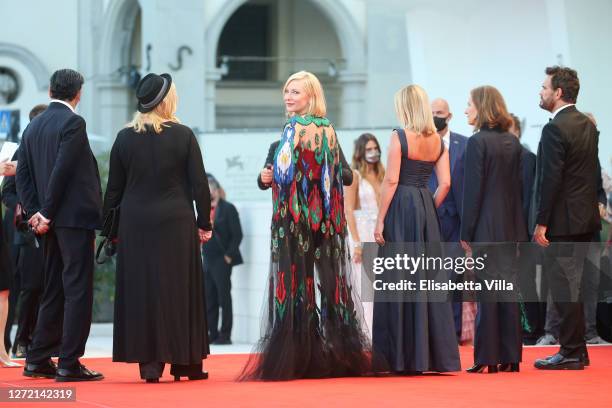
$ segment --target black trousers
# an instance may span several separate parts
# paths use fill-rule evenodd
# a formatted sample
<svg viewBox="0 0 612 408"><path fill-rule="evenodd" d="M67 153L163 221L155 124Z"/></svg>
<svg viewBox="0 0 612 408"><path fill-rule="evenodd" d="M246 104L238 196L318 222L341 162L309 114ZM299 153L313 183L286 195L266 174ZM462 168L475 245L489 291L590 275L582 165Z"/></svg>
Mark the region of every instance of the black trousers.
<svg viewBox="0 0 612 408"><path fill-rule="evenodd" d="M560 320L559 337L560 353L567 358L582 358L586 353L586 345L584 337L585 325L584 320L583 303L579 298L581 282L588 243L592 239L593 233L581 235L550 238L551 246L545 250L543 266L544 272L547 276L554 305L559 314Z"/></svg>
<svg viewBox="0 0 612 408"><path fill-rule="evenodd" d="M27 355L27 363L39 364L49 359L59 345L59 368L76 369L79 365L79 357L83 356L91 324L93 297L94 231L74 228L55 228L46 233L44 241L44 290L32 343Z"/></svg>
<svg viewBox="0 0 612 408"><path fill-rule="evenodd" d="M547 284L544 276L541 277L540 287L536 281L537 265L543 263L540 256L542 248L530 240L530 242L521 243L519 247L520 252L519 261L519 284L526 317L529 328L524 330L524 338L526 344L534 344L544 333L546 318L546 304Z"/></svg>
<svg viewBox="0 0 612 408"><path fill-rule="evenodd" d="M43 275L44 264L43 249L27 245L21 245L18 252L17 265L18 272L21 278L21 291L19 295L18 306L19 311L18 324L13 350L15 351L17 345L28 346L31 342L32 337L38 313L43 287Z"/></svg>
<svg viewBox="0 0 612 408"><path fill-rule="evenodd" d="M476 327L474 343L474 364L491 365L520 362L522 358L522 335L520 321L520 307L518 303L512 302L479 302L476 319Z"/></svg>
<svg viewBox="0 0 612 408"><path fill-rule="evenodd" d="M218 338L223 339L231 339L231 333L233 321L233 316L231 292L231 278L232 266L227 264L222 256L220 257L206 257L203 263L206 297L206 308L211 342ZM221 310L221 327L219 330L219 307Z"/></svg>
<svg viewBox="0 0 612 408"><path fill-rule="evenodd" d="M486 281L502 279L513 284L514 291L489 291L485 290L477 294L478 304L474 345L474 364L489 365L512 363L519 363L522 358L522 332L520 318L520 307L518 293L518 254L516 244L508 243L497 243L483 246L474 250L475 256L487 257L486 268L482 271L476 272L477 280L481 281L484 289Z"/></svg>

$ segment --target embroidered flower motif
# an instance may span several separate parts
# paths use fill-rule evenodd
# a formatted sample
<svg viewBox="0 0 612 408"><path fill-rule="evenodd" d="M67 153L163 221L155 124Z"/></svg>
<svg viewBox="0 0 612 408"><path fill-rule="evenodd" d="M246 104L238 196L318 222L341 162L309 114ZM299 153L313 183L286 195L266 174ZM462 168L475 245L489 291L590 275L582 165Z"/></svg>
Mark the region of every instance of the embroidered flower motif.
<svg viewBox="0 0 612 408"><path fill-rule="evenodd" d="M320 194L320 193L318 188L316 184L311 191L308 200L308 206L310 218L310 223L312 231L318 231L321 224L322 218L322 208Z"/></svg>
<svg viewBox="0 0 612 408"><path fill-rule="evenodd" d="M286 185L293 181L294 173L293 148L293 137L295 130L293 127L286 126L283 136L281 140L281 145L276 155L274 167L274 179L277 184Z"/></svg>
<svg viewBox="0 0 612 408"><path fill-rule="evenodd" d="M297 292L298 287L297 282L297 276L296 265L292 263L291 268L291 293L293 298L295 299Z"/></svg>
<svg viewBox="0 0 612 408"><path fill-rule="evenodd" d="M325 209L325 215L329 216L330 212L331 190L331 169L328 163L326 158L321 169L321 188L323 195L323 202Z"/></svg>
<svg viewBox="0 0 612 408"><path fill-rule="evenodd" d="M275 304L279 315L282 320L285 312L286 306L285 302L287 293L285 286L284 278L285 274L284 272L278 271L277 276L275 295Z"/></svg>
<svg viewBox="0 0 612 408"><path fill-rule="evenodd" d="M331 195L331 219L336 232L340 233L344 228L345 221L344 214L343 203L342 197L338 189L334 188Z"/></svg>
<svg viewBox="0 0 612 408"><path fill-rule="evenodd" d="M293 217L294 222L298 223L300 216L300 208L296 186L296 180L291 185L290 195L289 202L289 210Z"/></svg>
<svg viewBox="0 0 612 408"><path fill-rule="evenodd" d="M306 289L308 305L308 309L310 309L314 308L315 301L314 288L314 282L313 277L308 276L307 278L306 276Z"/></svg>
<svg viewBox="0 0 612 408"><path fill-rule="evenodd" d="M281 304L285 302L286 296L286 292L284 279L285 273L281 271L278 271L277 274L276 296L276 298Z"/></svg>

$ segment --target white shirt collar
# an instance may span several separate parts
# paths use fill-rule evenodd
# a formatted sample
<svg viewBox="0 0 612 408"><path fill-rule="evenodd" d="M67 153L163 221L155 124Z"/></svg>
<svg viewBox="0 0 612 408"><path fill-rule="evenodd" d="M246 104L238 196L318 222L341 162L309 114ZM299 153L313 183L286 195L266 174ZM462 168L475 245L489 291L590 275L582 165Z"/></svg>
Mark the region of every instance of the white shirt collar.
<svg viewBox="0 0 612 408"><path fill-rule="evenodd" d="M60 103L66 106L73 112L75 112L75 109L70 104L65 101L57 99L51 99L50 103L51 102L55 102Z"/></svg>
<svg viewBox="0 0 612 408"><path fill-rule="evenodd" d="M565 105L564 105L560 107L552 113L551 120L554 119L559 112L564 109L571 106L575 106L575 104L570 103Z"/></svg>
<svg viewBox="0 0 612 408"><path fill-rule="evenodd" d="M446 148L448 148L450 143L450 129L448 125L447 124L446 131L445 130L444 134L438 134L441 136Z"/></svg>

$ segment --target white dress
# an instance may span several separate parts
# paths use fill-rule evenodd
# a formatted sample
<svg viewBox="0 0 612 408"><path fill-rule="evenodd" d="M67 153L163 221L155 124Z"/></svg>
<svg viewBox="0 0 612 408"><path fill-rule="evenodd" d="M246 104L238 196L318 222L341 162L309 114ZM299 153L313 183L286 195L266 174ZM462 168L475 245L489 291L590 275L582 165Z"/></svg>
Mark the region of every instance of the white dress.
<svg viewBox="0 0 612 408"><path fill-rule="evenodd" d="M365 179L358 173L356 173L359 180L358 192L360 208L354 211L357 229L361 242L375 242L374 233L378 211L378 203L375 190L370 182ZM362 321L371 341L372 331L373 303L370 299L370 301L362 301L363 316L361 316ZM354 288L359 290L362 299L363 298L362 289L362 280L365 276L361 264L353 263L354 271ZM351 235L351 254L354 260L354 243Z"/></svg>

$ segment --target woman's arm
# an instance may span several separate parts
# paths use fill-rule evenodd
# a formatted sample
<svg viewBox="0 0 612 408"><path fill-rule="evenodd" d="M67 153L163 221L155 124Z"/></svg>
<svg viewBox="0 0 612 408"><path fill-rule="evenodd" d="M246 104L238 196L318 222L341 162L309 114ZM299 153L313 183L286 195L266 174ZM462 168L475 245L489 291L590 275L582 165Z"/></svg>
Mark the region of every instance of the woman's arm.
<svg viewBox="0 0 612 408"><path fill-rule="evenodd" d="M380 244L384 244L383 232L384 228L384 220L390 204L398 185L401 162L401 146L398 139L398 135L396 131L393 130L389 144L386 171L385 176L381 185L381 195L380 206L376 224L376 228L374 234L376 242Z"/></svg>
<svg viewBox="0 0 612 408"><path fill-rule="evenodd" d="M120 157L119 146L121 138L118 136L113 145L110 156L109 167L109 173L104 200L104 218L106 218L110 210L120 205L122 198L126 182L126 172Z"/></svg>
<svg viewBox="0 0 612 408"><path fill-rule="evenodd" d="M441 156L436 163L434 169L438 182L438 187L434 194L434 202L437 209L444 201L450 189L451 185L451 180L449 158L449 150L445 147L443 152Z"/></svg>
<svg viewBox="0 0 612 408"><path fill-rule="evenodd" d="M200 148L198 143L194 134L190 130L190 135L187 170L188 172L188 178L198 214L197 219L197 225L200 230L207 231L212 231L211 216L211 199L209 186Z"/></svg>
<svg viewBox="0 0 612 408"><path fill-rule="evenodd" d="M358 198L359 190L359 176L357 171L353 170L352 184L344 187L344 206L348 229L354 243L357 244L361 242L356 224L354 212L359 206ZM361 252L355 246L355 262L359 263L357 252Z"/></svg>

